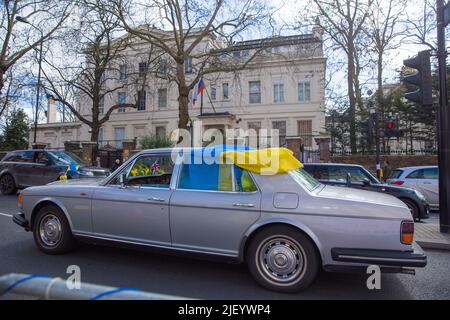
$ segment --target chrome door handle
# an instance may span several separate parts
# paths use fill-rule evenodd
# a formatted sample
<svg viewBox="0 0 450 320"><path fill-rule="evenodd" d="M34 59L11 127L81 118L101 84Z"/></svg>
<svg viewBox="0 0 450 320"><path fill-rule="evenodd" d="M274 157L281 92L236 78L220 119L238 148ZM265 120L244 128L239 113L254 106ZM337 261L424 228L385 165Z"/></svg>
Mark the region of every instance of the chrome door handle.
<svg viewBox="0 0 450 320"><path fill-rule="evenodd" d="M161 202L165 202L165 199L161 198L153 197L149 198L148 200L152 201Z"/></svg>
<svg viewBox="0 0 450 320"><path fill-rule="evenodd" d="M240 203L236 203L234 204L233 205L233 206L238 207L243 207L252 208L256 206L253 204L246 204Z"/></svg>

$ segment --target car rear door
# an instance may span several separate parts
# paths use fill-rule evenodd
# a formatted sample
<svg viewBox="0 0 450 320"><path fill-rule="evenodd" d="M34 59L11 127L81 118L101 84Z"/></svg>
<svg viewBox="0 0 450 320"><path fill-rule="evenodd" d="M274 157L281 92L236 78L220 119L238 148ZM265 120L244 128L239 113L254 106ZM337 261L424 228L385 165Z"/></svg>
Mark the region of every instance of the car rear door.
<svg viewBox="0 0 450 320"><path fill-rule="evenodd" d="M170 222L173 246L181 249L234 256L238 254L241 241L246 230L260 218L260 209L261 195L249 173L231 165L220 164L204 165L182 164L178 186L172 196L170 206Z"/></svg>
<svg viewBox="0 0 450 320"><path fill-rule="evenodd" d="M35 169L33 173L32 181L33 185L44 185L53 182L57 181L60 173L60 168L54 165L52 161L47 152L43 151L38 151L35 155Z"/></svg>
<svg viewBox="0 0 450 320"><path fill-rule="evenodd" d="M35 171L34 164L35 166L34 159L34 151L22 151L18 152L13 163L11 165L11 169L16 177L18 182L19 186L24 187L28 187L33 185L34 169Z"/></svg>

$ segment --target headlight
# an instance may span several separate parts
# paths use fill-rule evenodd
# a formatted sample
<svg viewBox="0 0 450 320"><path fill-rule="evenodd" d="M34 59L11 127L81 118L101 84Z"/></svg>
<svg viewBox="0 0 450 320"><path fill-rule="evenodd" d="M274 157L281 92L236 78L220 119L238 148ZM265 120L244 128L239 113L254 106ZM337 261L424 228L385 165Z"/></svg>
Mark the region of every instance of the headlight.
<svg viewBox="0 0 450 320"><path fill-rule="evenodd" d="M420 192L416 190L415 192L418 198L422 200L426 200L425 196Z"/></svg>

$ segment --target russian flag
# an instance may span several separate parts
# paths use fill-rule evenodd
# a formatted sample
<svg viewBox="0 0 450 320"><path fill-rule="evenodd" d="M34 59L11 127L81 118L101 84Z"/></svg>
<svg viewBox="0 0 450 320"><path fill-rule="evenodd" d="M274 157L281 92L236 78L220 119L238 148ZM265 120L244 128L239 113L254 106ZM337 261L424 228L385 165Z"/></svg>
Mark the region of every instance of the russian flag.
<svg viewBox="0 0 450 320"><path fill-rule="evenodd" d="M205 84L203 80L203 78L201 78L198 83L194 86L194 89L192 98L193 102L193 106L195 106L197 99L198 101L198 95L199 97L206 88Z"/></svg>

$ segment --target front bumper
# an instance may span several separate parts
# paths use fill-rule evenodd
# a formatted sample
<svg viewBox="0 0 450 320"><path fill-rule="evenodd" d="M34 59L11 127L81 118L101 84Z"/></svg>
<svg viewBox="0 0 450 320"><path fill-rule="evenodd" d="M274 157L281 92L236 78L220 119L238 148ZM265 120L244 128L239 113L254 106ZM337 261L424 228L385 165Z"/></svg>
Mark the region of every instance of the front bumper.
<svg viewBox="0 0 450 320"><path fill-rule="evenodd" d="M12 219L14 223L15 223L22 227L27 231L29 231L31 230L29 222L25 217L26 216L22 213L17 213L15 214L14 214Z"/></svg>
<svg viewBox="0 0 450 320"><path fill-rule="evenodd" d="M334 248L331 250L333 261L346 262L361 264L385 266L401 267L424 268L427 264L427 258L423 251L418 244L414 243L413 246L413 251L396 251L382 250L360 249Z"/></svg>

